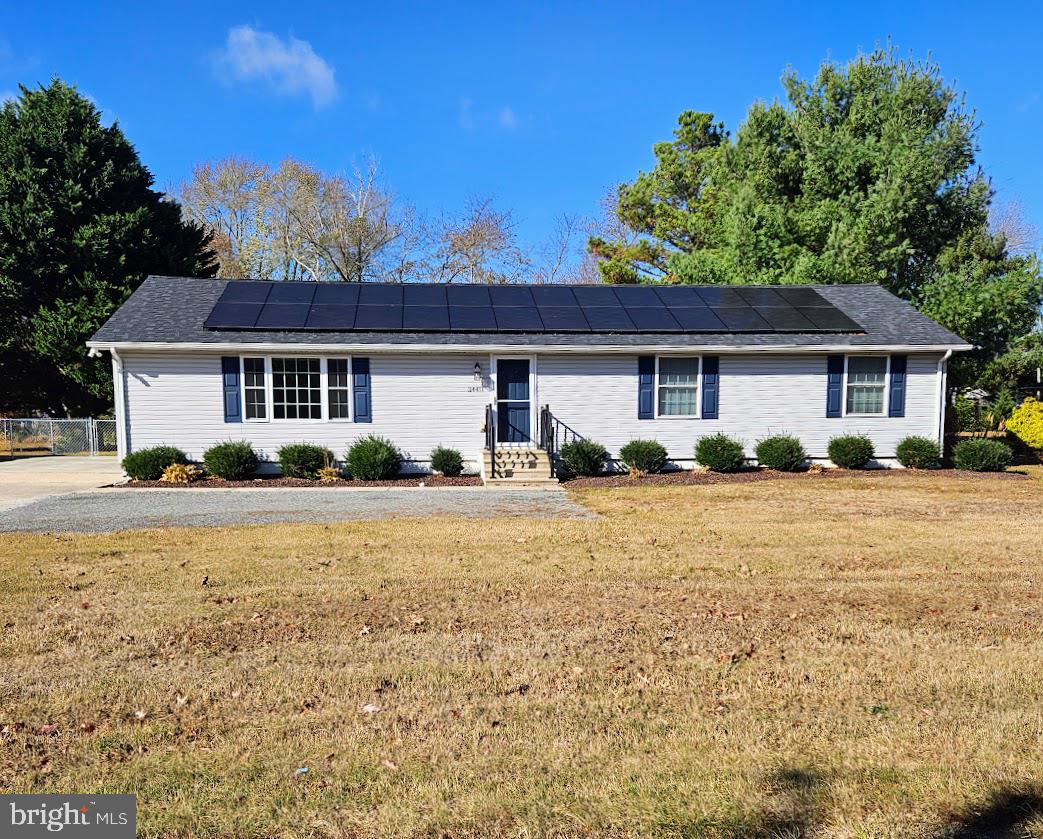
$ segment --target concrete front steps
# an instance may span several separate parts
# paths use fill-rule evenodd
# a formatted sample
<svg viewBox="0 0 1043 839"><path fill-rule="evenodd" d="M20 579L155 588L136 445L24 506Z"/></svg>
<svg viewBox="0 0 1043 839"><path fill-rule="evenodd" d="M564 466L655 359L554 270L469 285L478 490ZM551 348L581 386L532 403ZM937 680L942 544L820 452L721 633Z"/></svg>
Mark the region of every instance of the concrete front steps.
<svg viewBox="0 0 1043 839"><path fill-rule="evenodd" d="M547 452L540 449L530 448L496 448L494 457L487 448L483 453L483 475L485 485L500 488L552 488L560 485L557 479L551 475L550 461Z"/></svg>

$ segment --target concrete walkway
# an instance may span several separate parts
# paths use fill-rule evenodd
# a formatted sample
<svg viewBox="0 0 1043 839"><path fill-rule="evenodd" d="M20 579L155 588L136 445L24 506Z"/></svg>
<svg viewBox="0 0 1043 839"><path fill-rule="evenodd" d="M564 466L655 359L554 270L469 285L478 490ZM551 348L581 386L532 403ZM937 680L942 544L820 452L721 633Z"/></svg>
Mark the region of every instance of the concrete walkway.
<svg viewBox="0 0 1043 839"><path fill-rule="evenodd" d="M80 491L113 483L121 479L122 473L118 459L114 456L40 456L0 462L0 512L53 496Z"/></svg>
<svg viewBox="0 0 1043 839"><path fill-rule="evenodd" d="M0 513L0 532L99 533L131 529L306 522L325 522L419 516L459 516L471 518L514 517L589 517L594 514L570 499L565 490L462 488L290 489L104 489L49 498Z"/></svg>

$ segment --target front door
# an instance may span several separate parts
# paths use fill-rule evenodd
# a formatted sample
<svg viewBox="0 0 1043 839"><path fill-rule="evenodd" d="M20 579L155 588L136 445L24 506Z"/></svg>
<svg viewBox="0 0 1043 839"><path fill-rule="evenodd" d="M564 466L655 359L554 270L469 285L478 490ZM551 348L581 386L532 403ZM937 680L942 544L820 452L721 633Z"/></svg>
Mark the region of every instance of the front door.
<svg viewBox="0 0 1043 839"><path fill-rule="evenodd" d="M498 359L496 365L497 441L503 443L531 443L531 414L529 372L529 359Z"/></svg>

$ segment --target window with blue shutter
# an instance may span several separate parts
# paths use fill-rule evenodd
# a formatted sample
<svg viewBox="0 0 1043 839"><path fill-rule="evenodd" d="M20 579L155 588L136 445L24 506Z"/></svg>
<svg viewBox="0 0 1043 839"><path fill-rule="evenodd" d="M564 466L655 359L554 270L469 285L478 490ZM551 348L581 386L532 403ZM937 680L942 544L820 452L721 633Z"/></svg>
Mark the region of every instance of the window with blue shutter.
<svg viewBox="0 0 1043 839"><path fill-rule="evenodd" d="M354 412L354 422L361 423L372 423L371 402L371 379L369 358L363 357L352 357L352 381Z"/></svg>
<svg viewBox="0 0 1043 839"><path fill-rule="evenodd" d="M638 356L638 419L654 419L654 414L655 356Z"/></svg>
<svg viewBox="0 0 1043 839"><path fill-rule="evenodd" d="M702 363L702 419L718 419L719 388L719 356L703 356Z"/></svg>
<svg viewBox="0 0 1043 839"><path fill-rule="evenodd" d="M907 355L892 355L890 361L890 381L889 394L888 417L905 417L905 403L907 368Z"/></svg>
<svg viewBox="0 0 1043 839"><path fill-rule="evenodd" d="M842 395L844 368L844 355L828 355L827 360L827 372L826 417L842 417Z"/></svg>
<svg viewBox="0 0 1043 839"><path fill-rule="evenodd" d="M238 357L221 357L224 404L224 422L229 423L237 423L242 422L240 386L240 363Z"/></svg>

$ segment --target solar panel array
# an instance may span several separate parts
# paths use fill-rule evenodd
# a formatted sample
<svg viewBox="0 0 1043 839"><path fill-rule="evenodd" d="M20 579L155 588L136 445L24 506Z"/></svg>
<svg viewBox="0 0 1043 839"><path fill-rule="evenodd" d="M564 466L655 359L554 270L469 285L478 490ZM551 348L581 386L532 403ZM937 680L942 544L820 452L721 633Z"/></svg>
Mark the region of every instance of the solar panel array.
<svg viewBox="0 0 1043 839"><path fill-rule="evenodd" d="M862 332L862 327L823 298L816 290L807 287L675 286L566 286L303 283L275 283L255 281L230 281L204 324L212 329L299 331L591 333L785 333Z"/></svg>

